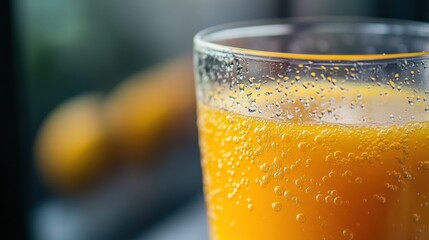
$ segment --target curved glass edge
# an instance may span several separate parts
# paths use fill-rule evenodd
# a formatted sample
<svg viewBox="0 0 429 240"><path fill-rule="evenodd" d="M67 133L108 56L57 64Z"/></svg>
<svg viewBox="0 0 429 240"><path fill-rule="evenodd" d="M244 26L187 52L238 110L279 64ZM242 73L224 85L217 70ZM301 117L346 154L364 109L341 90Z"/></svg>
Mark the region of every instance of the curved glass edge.
<svg viewBox="0 0 429 240"><path fill-rule="evenodd" d="M340 17L312 17L308 18L272 19L248 21L232 23L220 25L205 29L197 33L193 38L194 46L194 50L209 49L218 52L228 52L240 56L251 58L260 58L273 60L271 58L298 60L342 61L347 61L354 62L361 61L382 60L412 58L429 58L429 51L400 53L380 54L353 54L349 55L335 54L310 54L290 53L248 49L223 45L211 42L211 41L223 39L229 34L241 29L259 28L256 34L247 35L247 37L267 36L267 33L271 33L270 36L276 36L288 33L290 30L291 24L315 23L315 24L333 22L338 22L370 24L380 24L384 26L390 24L412 25L413 27L421 29L429 29L429 24L415 21L386 19L380 18ZM213 39L205 40L204 38L214 34L218 34ZM421 33L426 33L429 39L429 30ZM246 34L241 34L240 37L246 37Z"/></svg>

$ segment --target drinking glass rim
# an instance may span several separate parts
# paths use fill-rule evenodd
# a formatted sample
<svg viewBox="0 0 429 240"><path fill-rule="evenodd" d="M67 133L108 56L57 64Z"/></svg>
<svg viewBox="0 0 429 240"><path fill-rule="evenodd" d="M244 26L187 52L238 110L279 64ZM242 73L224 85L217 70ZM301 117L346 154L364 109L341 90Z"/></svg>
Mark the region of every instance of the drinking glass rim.
<svg viewBox="0 0 429 240"><path fill-rule="evenodd" d="M365 17L296 17L294 18L264 19L243 21L223 24L207 28L200 31L193 38L195 48L201 48L210 49L216 51L227 51L248 57L274 58L303 60L342 61L365 61L389 59L404 58L429 57L429 49L424 51L416 52L390 53L368 54L317 54L301 53L279 52L235 47L216 43L213 41L225 39L223 40L245 37L278 36L289 34L293 25L308 23L313 24L333 23L340 24L365 24L378 27L371 30L374 33L383 34L382 30L387 33L387 27L398 26L413 28L413 30L421 36L429 38L429 23L398 19L377 18ZM397 28L396 32L405 30Z"/></svg>

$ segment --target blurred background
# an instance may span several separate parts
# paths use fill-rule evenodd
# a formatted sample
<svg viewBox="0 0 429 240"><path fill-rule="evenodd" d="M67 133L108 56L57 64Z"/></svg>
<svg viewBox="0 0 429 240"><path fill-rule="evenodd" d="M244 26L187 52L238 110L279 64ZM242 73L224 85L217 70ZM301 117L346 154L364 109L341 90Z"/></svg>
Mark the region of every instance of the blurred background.
<svg viewBox="0 0 429 240"><path fill-rule="evenodd" d="M197 137L192 67L192 37L197 31L209 26L238 20L308 16L365 16L429 21L429 0L357 0L353 1L335 0L181 0L130 0L124 1L102 0L3 0L0 4L0 72L2 80L0 91L2 114L0 121L2 127L1 156L2 216L5 220L0 234L10 239L61 240L109 240L124 239L147 240L176 239L207 239L207 229L204 209Z"/></svg>

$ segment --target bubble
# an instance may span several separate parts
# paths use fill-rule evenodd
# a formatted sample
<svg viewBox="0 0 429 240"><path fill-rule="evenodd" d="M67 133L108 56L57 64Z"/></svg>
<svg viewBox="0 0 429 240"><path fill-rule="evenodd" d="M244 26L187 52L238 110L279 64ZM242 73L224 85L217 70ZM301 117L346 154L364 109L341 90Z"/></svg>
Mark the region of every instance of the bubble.
<svg viewBox="0 0 429 240"><path fill-rule="evenodd" d="M386 183L386 187L391 190L396 191L397 191L398 187L398 186L388 183Z"/></svg>
<svg viewBox="0 0 429 240"><path fill-rule="evenodd" d="M325 202L328 203L332 203L333 199L333 197L329 195L325 197Z"/></svg>
<svg viewBox="0 0 429 240"><path fill-rule="evenodd" d="M390 146L389 145L390 149L395 150L399 150L401 148L401 144L397 142L393 142Z"/></svg>
<svg viewBox="0 0 429 240"><path fill-rule="evenodd" d="M291 164L290 167L290 171L292 172L296 171L297 167L297 165L295 164Z"/></svg>
<svg viewBox="0 0 429 240"><path fill-rule="evenodd" d="M405 172L404 170L403 175L406 180L412 180L413 177L410 172L406 171Z"/></svg>
<svg viewBox="0 0 429 240"><path fill-rule="evenodd" d="M342 233L345 239L350 240L352 240L354 236L352 231L349 229L344 229Z"/></svg>
<svg viewBox="0 0 429 240"><path fill-rule="evenodd" d="M320 135L316 135L314 138L314 142L316 143L320 143L322 139L322 136Z"/></svg>
<svg viewBox="0 0 429 240"><path fill-rule="evenodd" d="M329 177L327 176L323 176L322 178L322 182L327 182Z"/></svg>
<svg viewBox="0 0 429 240"><path fill-rule="evenodd" d="M272 203L272 209L277 212L279 212L282 208L282 206L280 202L276 202Z"/></svg>
<svg viewBox="0 0 429 240"><path fill-rule="evenodd" d="M303 179L299 178L294 181L295 185L299 187L300 188L302 188L303 185L302 180Z"/></svg>
<svg viewBox="0 0 429 240"><path fill-rule="evenodd" d="M304 223L306 220L306 216L302 213L298 213L296 216L296 220L301 223Z"/></svg>
<svg viewBox="0 0 429 240"><path fill-rule="evenodd" d="M268 184L271 180L271 179L269 175L265 175L262 177L262 181Z"/></svg>
<svg viewBox="0 0 429 240"><path fill-rule="evenodd" d="M298 145L298 149L300 149L302 151L307 151L309 147L309 145L305 142L300 142Z"/></svg>
<svg viewBox="0 0 429 240"><path fill-rule="evenodd" d="M274 193L279 196L283 195L284 191L282 187L281 186L278 186L274 187Z"/></svg>
<svg viewBox="0 0 429 240"><path fill-rule="evenodd" d="M284 191L284 192L283 196L288 199L289 197L290 199L290 193L288 191Z"/></svg>
<svg viewBox="0 0 429 240"><path fill-rule="evenodd" d="M253 211L254 209L254 205L250 203L249 203L247 207L249 211Z"/></svg>
<svg viewBox="0 0 429 240"><path fill-rule="evenodd" d="M282 164L282 160L279 158L275 157L273 160L273 165L276 166L281 166Z"/></svg>
<svg viewBox="0 0 429 240"><path fill-rule="evenodd" d="M306 167L310 167L312 162L312 159L307 159L306 162Z"/></svg>
<svg viewBox="0 0 429 240"><path fill-rule="evenodd" d="M329 173L329 177L331 177L332 178L337 176L337 172L335 170L331 170Z"/></svg>
<svg viewBox="0 0 429 240"><path fill-rule="evenodd" d="M329 194L334 197L338 195L338 192L336 190L332 190L328 192L330 193Z"/></svg>
<svg viewBox="0 0 429 240"><path fill-rule="evenodd" d="M419 214L415 213L411 216L413 216L413 220L416 222L418 222L420 220L421 216Z"/></svg>
<svg viewBox="0 0 429 240"><path fill-rule="evenodd" d="M348 170L347 169L344 173L344 176L347 177L351 177L352 175L352 171Z"/></svg>
<svg viewBox="0 0 429 240"><path fill-rule="evenodd" d="M348 152L347 158L348 156L349 160L354 160L355 156L355 153L351 152L349 154Z"/></svg>
<svg viewBox="0 0 429 240"><path fill-rule="evenodd" d="M266 163L264 163L260 165L260 171L264 173L267 173L269 170L268 164Z"/></svg>
<svg viewBox="0 0 429 240"><path fill-rule="evenodd" d="M428 170L429 168L429 161L425 161L421 162L421 164L422 168Z"/></svg>
<svg viewBox="0 0 429 240"><path fill-rule="evenodd" d="M337 158L339 158L341 156L342 152L340 151L335 151L334 153L334 157Z"/></svg>
<svg viewBox="0 0 429 240"><path fill-rule="evenodd" d="M326 161L332 161L334 157L333 156L332 154L328 154L325 158Z"/></svg>
<svg viewBox="0 0 429 240"><path fill-rule="evenodd" d="M375 197L373 198L383 204L387 202L387 201L386 197L375 194L373 197Z"/></svg>
<svg viewBox="0 0 429 240"><path fill-rule="evenodd" d="M363 179L360 177L356 177L355 179L355 183L360 184L362 183Z"/></svg>
<svg viewBox="0 0 429 240"><path fill-rule="evenodd" d="M317 194L316 196L316 200L317 202L321 202L325 199L324 198L322 194Z"/></svg>
<svg viewBox="0 0 429 240"><path fill-rule="evenodd" d="M341 197L335 197L334 200L334 204L338 206L341 206L343 203L343 201Z"/></svg>

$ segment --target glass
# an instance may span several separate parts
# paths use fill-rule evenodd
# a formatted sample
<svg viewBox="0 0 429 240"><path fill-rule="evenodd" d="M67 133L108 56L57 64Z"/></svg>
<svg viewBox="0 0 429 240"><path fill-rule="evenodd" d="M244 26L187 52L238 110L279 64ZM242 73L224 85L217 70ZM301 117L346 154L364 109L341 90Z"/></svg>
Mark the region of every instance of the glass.
<svg viewBox="0 0 429 240"><path fill-rule="evenodd" d="M198 33L194 39L194 59L197 87L198 121L205 196L212 240L251 239L327 239L403 240L429 239L429 105L427 101L429 93L429 25L424 23L373 19L339 18L266 21L242 23L211 28Z"/></svg>

